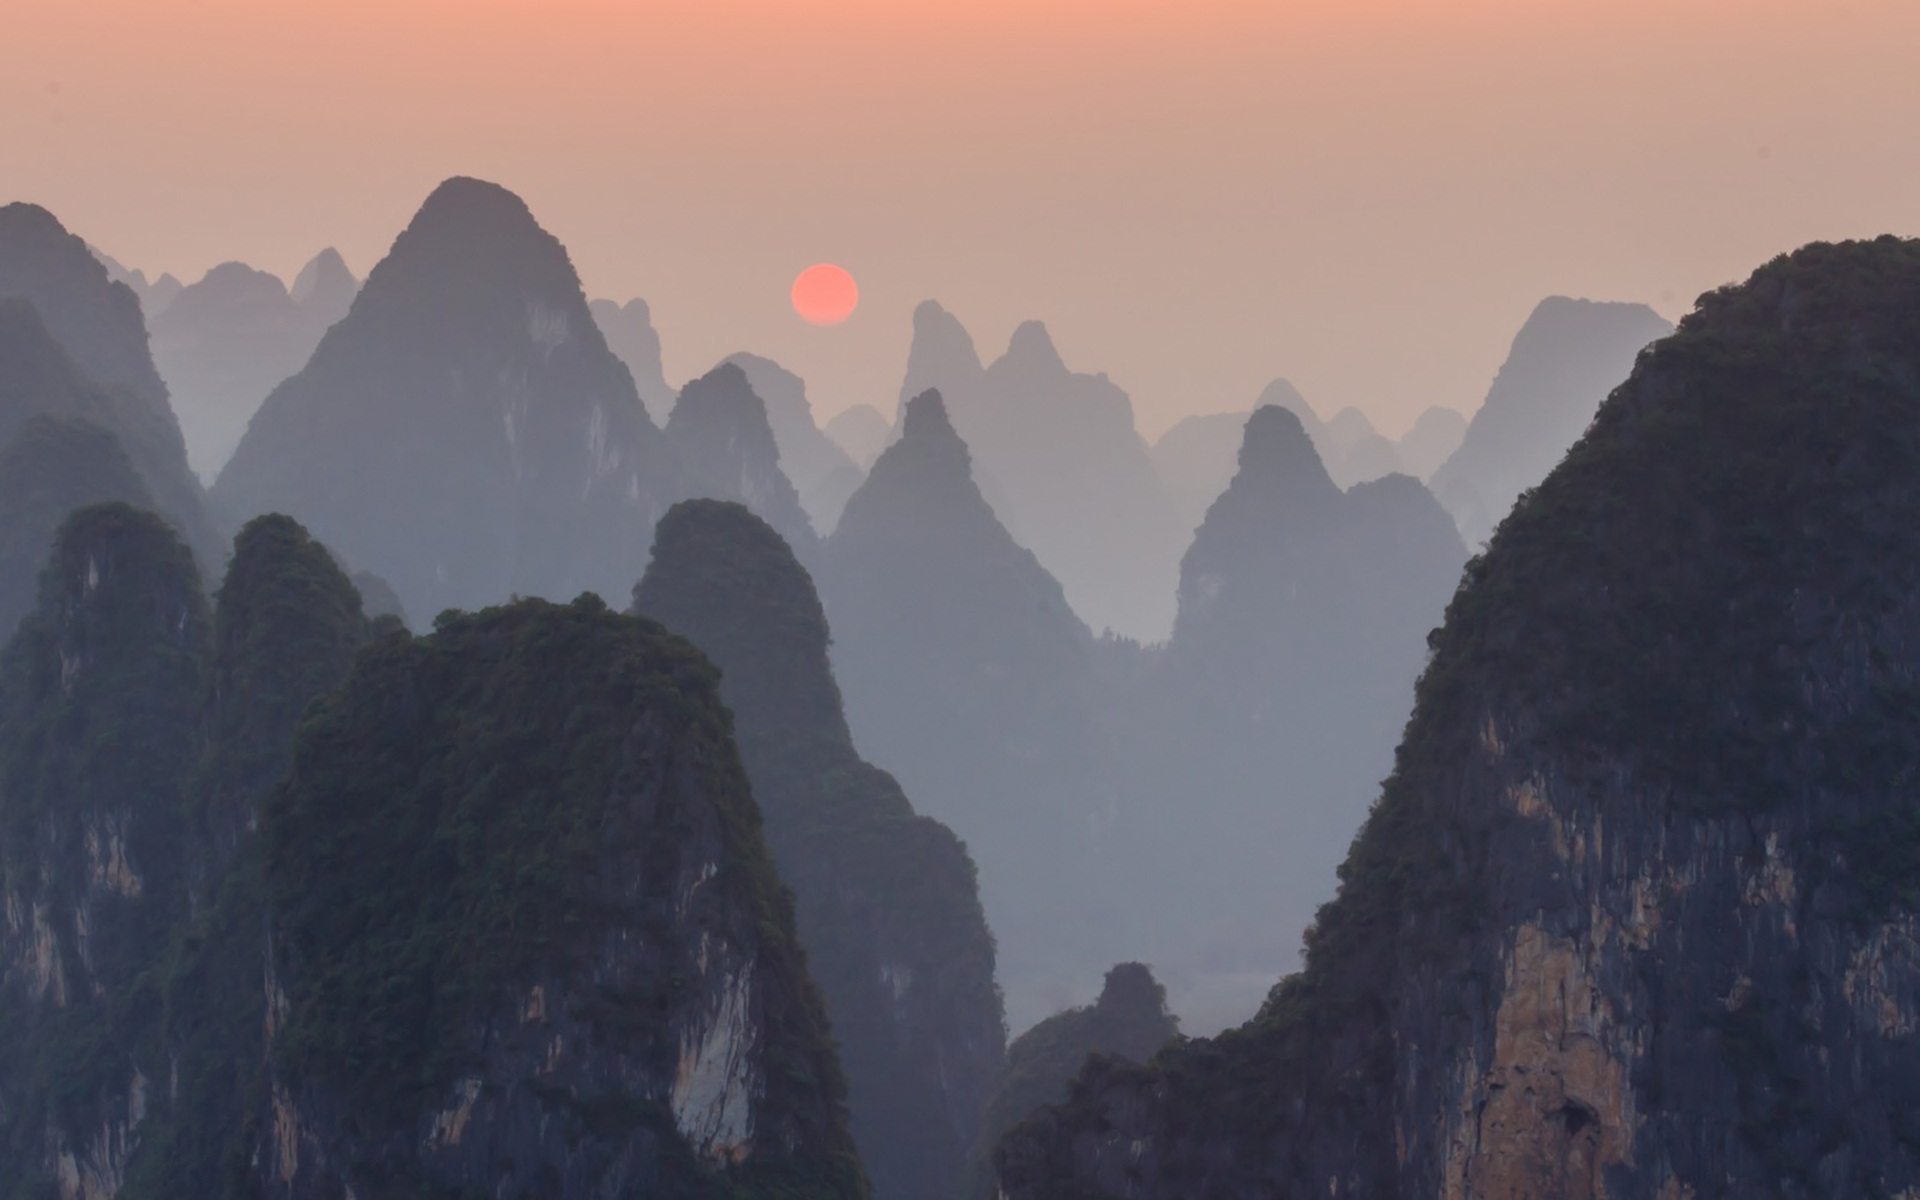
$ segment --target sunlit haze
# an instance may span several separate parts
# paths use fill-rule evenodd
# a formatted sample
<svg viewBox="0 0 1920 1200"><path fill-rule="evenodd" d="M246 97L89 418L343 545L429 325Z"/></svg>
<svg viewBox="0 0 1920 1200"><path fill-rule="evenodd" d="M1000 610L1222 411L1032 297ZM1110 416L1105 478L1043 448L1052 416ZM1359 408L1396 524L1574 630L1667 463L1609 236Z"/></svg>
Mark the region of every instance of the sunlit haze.
<svg viewBox="0 0 1920 1200"><path fill-rule="evenodd" d="M675 383L739 348L771 355L808 377L821 417L854 402L892 404L916 301L938 297L996 354L1019 319L1045 319L1072 366L1107 372L1129 392L1150 435L1184 413L1245 407L1270 377L1288 375L1324 414L1352 402L1394 433L1430 402L1473 409L1526 311L1549 292L1649 302L1671 316L1768 256L1811 239L1920 229L1920 162L1910 138L1920 114L1920 7L1902 0L1550 3L1354 0L1348 3L675 0L294 0L85 0L13 11L0 50L0 193L36 201L130 266L192 278L236 257L286 276L322 245L337 244L357 273L369 268L435 182L461 172L513 187L570 249L591 293L650 301ZM794 319L785 291L798 269L822 259L846 264L866 289L859 317L825 332Z"/></svg>

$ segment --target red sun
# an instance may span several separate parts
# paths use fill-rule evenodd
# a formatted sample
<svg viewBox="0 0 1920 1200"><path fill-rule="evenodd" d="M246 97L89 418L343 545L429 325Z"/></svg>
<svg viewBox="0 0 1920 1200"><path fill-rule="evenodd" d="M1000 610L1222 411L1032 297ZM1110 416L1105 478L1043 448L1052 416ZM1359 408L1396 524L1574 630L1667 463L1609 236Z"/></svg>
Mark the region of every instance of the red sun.
<svg viewBox="0 0 1920 1200"><path fill-rule="evenodd" d="M834 264L820 263L809 267L800 273L792 285L791 298L794 309L803 319L815 325L828 326L843 323L857 307L859 296L857 284L849 272Z"/></svg>

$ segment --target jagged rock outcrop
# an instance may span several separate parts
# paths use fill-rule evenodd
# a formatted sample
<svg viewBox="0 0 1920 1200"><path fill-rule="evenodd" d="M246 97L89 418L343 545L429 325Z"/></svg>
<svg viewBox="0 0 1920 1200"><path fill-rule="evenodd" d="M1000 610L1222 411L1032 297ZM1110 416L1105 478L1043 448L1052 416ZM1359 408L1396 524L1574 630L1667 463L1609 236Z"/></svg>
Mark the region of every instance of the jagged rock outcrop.
<svg viewBox="0 0 1920 1200"><path fill-rule="evenodd" d="M84 418L43 416L30 417L0 452L0 629L10 634L35 603L41 575L60 525L77 509L108 501L120 501L139 508L152 507L146 488L115 437L104 428Z"/></svg>
<svg viewBox="0 0 1920 1200"><path fill-rule="evenodd" d="M772 526L805 557L810 555L818 539L792 482L783 471L781 450L770 426L766 406L740 367L727 361L683 388L666 426L667 443L679 461L684 497L735 501L744 504Z"/></svg>
<svg viewBox="0 0 1920 1200"><path fill-rule="evenodd" d="M621 305L602 298L591 302L590 311L611 349L630 370L639 396L655 424L665 424L673 408L677 393L665 380L661 341L651 322L650 309L645 300L634 298Z"/></svg>
<svg viewBox="0 0 1920 1200"><path fill-rule="evenodd" d="M271 926L268 1087L251 1168L264 1195L300 1200L351 1194L373 1200L432 1191L581 1199L612 1195L864 1197L825 1016L795 938L791 904L761 840L760 822L707 661L654 624L615 614L590 595L565 608L531 600L473 615L444 614L429 637L385 636L362 653L346 685L301 724L289 776L261 814Z"/></svg>
<svg viewBox="0 0 1920 1200"><path fill-rule="evenodd" d="M201 487L188 465L182 436L151 355L139 300L125 284L114 282L82 239L68 232L51 213L33 204L0 205L0 389L8 421L18 422L35 412L87 417L116 435L162 513L179 529L205 570L215 569L226 547L207 511ZM55 366L41 343L49 338L70 363ZM84 404L73 397L79 389L91 393ZM21 302L31 306L38 318L26 318ZM0 433L0 441L11 435L11 427Z"/></svg>
<svg viewBox="0 0 1920 1200"><path fill-rule="evenodd" d="M1458 449L1430 477L1431 488L1453 516L1469 546L1483 544L1522 492L1542 480L1585 430L1608 391L1625 378L1640 350L1673 330L1671 324L1645 305L1593 301L1556 296L1542 300L1521 328L1480 409L1473 416Z"/></svg>
<svg viewBox="0 0 1920 1200"><path fill-rule="evenodd" d="M169 931L185 912L186 873L182 859L188 778L196 764L210 620L192 555L163 520L120 503L79 509L60 528L34 612L19 627L0 658L0 880L6 922L0 928L0 1197L110 1200L121 1192L146 1111L168 1087L165 1062L146 1052L160 1017L153 982L166 958Z"/></svg>
<svg viewBox="0 0 1920 1200"><path fill-rule="evenodd" d="M1135 430L1130 398L1104 375L1085 375L1066 368L1043 325L1031 320L1016 328L1005 355L983 369L965 328L931 300L915 310L913 343L900 401L936 387L945 398L954 425L974 453L983 487L1004 525L1059 580L1076 612L1092 627L1147 640L1163 638L1172 621L1172 588L1184 530L1154 471L1146 445Z"/></svg>
<svg viewBox="0 0 1920 1200"><path fill-rule="evenodd" d="M973 1197L992 1198L996 1192L992 1171L992 1153L1005 1132L1040 1106L1064 1102L1070 1086L1093 1054L1143 1064L1179 1033L1178 1022L1168 1009L1165 989L1143 963L1121 963L1108 971L1096 1002L1056 1013L1019 1036L1009 1048L1006 1063L987 1103L981 1124L981 1137L974 1156Z"/></svg>
<svg viewBox="0 0 1920 1200"><path fill-rule="evenodd" d="M781 468L793 483L814 527L823 534L830 533L848 500L864 478L864 471L844 449L817 426L805 391L805 380L769 358L747 353L735 353L725 360L742 368L755 393L765 401L768 419L780 450Z"/></svg>
<svg viewBox="0 0 1920 1200"><path fill-rule="evenodd" d="M653 560L634 594L635 612L657 619L698 646L722 671L721 697L733 712L741 755L766 824L767 841L783 877L795 892L798 934L824 998L847 1077L852 1129L879 1200L957 1200L987 1091L1006 1048L1000 996L994 982L994 945L981 908L972 860L950 829L916 813L894 779L856 754L828 659L828 623L807 573L773 528L737 504L690 500L671 509L656 531Z"/></svg>
<svg viewBox="0 0 1920 1200"><path fill-rule="evenodd" d="M989 923L999 935L1001 977L1015 1021L1033 1021L1089 987L1109 962L1116 917L1101 864L1115 799L1092 637L1041 564L1006 532L972 480L968 449L950 422L938 392L908 402L899 439L881 456L823 547L817 576L834 629L833 661L861 752L899 778L915 804L959 833L978 862Z"/></svg>
<svg viewBox="0 0 1920 1200"><path fill-rule="evenodd" d="M1011 1200L1069 1196L1478 1197L1901 1196L1920 1187L1912 1114L1920 1100L1919 844L1910 796L1920 761L1920 496L1910 470L1920 438L1920 243L1891 239L1805 248L1714 294L1643 355L1563 462L1503 523L1448 611L1395 767L1309 940L1305 971L1281 984L1246 1028L1164 1054L1151 1069L1100 1067L1083 1074L1067 1104L1027 1123L1002 1145L1001 1180Z"/></svg>
<svg viewBox="0 0 1920 1200"><path fill-rule="evenodd" d="M271 392L212 491L215 501L236 517L276 511L292 514L347 560L388 580L415 615L498 602L513 594L570 596L584 589L622 595L642 568L666 473L662 440L590 314L565 250L509 191L474 179L451 179L437 188L301 371Z"/></svg>
<svg viewBox="0 0 1920 1200"><path fill-rule="evenodd" d="M309 264L299 277L300 295L291 294L278 277L237 262L222 263L179 292L166 309L150 319L154 361L166 384L182 428L190 464L202 478L212 480L233 453L251 417L271 391L305 365L326 330L344 315L359 287L336 252L328 251Z"/></svg>

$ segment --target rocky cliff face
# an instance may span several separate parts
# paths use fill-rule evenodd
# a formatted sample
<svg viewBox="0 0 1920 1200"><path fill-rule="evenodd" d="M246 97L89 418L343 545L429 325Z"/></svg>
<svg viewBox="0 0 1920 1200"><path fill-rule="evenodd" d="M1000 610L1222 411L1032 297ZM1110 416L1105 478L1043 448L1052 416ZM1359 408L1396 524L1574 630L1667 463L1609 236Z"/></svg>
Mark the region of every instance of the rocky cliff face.
<svg viewBox="0 0 1920 1200"><path fill-rule="evenodd" d="M950 424L939 393L928 392L908 403L900 439L880 457L822 550L819 578L835 633L834 665L862 751L899 778L918 806L958 832L979 864L990 925L1000 934L1002 980L1015 1022L1031 1022L1091 989L1115 956L1108 941L1117 923L1101 869L1115 798L1093 638L1069 607L1058 583L1002 527L972 479L969 450Z"/></svg>
<svg viewBox="0 0 1920 1200"><path fill-rule="evenodd" d="M1910 476L1920 425L1920 243L1885 240L1807 248L1714 295L1642 358L1565 461L1506 521L1450 609L1391 777L1310 937L1306 970L1282 983L1247 1027L1163 1057L1153 1068L1088 1071L1065 1106L1028 1123L1002 1146L1002 1181L1007 1196L1799 1197L1900 1196L1920 1187L1920 1153L1911 1116L1920 1097L1920 1058L1911 1034L1920 1005L1920 837L1910 794L1920 759L1919 497Z"/></svg>
<svg viewBox="0 0 1920 1200"><path fill-rule="evenodd" d="M853 1129L877 1197L887 1200L957 1198L988 1086L1001 1065L1005 1036L994 974L994 942L987 929L968 852L944 825L916 814L896 782L855 753L827 656L828 626L810 578L775 530L738 505L695 500L672 508L657 530L653 561L634 594L635 609L694 641L723 672L721 695L734 713L742 757L766 821L769 848L796 897L799 936L823 993L847 1075Z"/></svg>
<svg viewBox="0 0 1920 1200"><path fill-rule="evenodd" d="M5 924L0 927L0 1196L108 1200L121 1192L147 1111L167 1087L165 1062L148 1052L159 1017L153 982L165 962L169 930L184 912L183 817L187 785L194 764L210 622L192 556L161 519L117 503L81 509L62 525L36 606L9 643L0 664L0 865Z"/></svg>
<svg viewBox="0 0 1920 1200"><path fill-rule="evenodd" d="M649 305L642 299L634 298L621 305L606 299L593 300L590 310L609 347L631 371L638 394L655 424L664 424L672 410L677 393L665 379L660 339L651 322Z"/></svg>
<svg viewBox="0 0 1920 1200"><path fill-rule="evenodd" d="M791 906L760 840L759 821L708 663L654 625L611 613L590 596L565 609L537 601L440 621L430 638L385 637L360 657L347 684L301 727L288 780L261 816L272 936L266 981L269 1076L252 1162L256 1183L269 1198L398 1197L429 1193L578 1198L634 1194L860 1198L866 1190L847 1129L827 1024L794 936Z"/></svg>
<svg viewBox="0 0 1920 1200"><path fill-rule="evenodd" d="M454 178L436 189L303 369L269 395L212 491L215 500L237 518L277 511L293 515L353 564L388 579L415 615L499 602L512 594L570 596L584 589L622 595L644 566L647 537L664 495L661 437L591 316L566 252L511 193L481 181Z"/></svg>
<svg viewBox="0 0 1920 1200"><path fill-rule="evenodd" d="M37 206L17 203L0 207L0 309L0 391L16 420L32 412L85 416L113 432L138 470L161 513L174 522L206 570L214 570L225 550L224 539L207 513L201 487L188 466L182 434L153 363L139 300L125 284L114 282L80 237L68 232L51 213ZM27 365L45 362L46 353L22 343L49 339L72 364L55 372ZM69 375L93 394L84 411L71 407ZM18 301L33 306L37 329L27 329ZM50 394L36 394L36 384L56 384Z"/></svg>

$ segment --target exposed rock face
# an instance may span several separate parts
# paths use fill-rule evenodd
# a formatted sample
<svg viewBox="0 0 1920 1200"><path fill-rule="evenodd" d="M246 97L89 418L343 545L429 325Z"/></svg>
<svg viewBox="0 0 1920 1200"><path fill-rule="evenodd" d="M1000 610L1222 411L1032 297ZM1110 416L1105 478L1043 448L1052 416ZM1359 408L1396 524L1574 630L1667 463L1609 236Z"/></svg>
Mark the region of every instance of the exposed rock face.
<svg viewBox="0 0 1920 1200"><path fill-rule="evenodd" d="M512 594L566 596L587 589L621 595L643 567L648 535L661 504L661 439L638 400L629 371L613 356L591 316L565 251L510 192L473 179L453 179L436 189L306 366L269 395L212 492L235 517L277 511L294 515L347 560L388 580L416 615L497 602Z"/></svg>
<svg viewBox="0 0 1920 1200"><path fill-rule="evenodd" d="M722 671L721 697L733 711L743 760L765 818L768 843L784 878L795 891L799 935L813 976L819 981L847 1075L853 1129L877 1197L887 1200L957 1198L988 1086L999 1068L1006 1041L994 973L994 946L979 903L972 860L949 829L914 811L892 777L860 759L853 746L827 656L828 625L807 573L773 529L739 505L690 500L669 511L656 533L653 561L634 595L636 612L658 619L699 646Z"/></svg>
<svg viewBox="0 0 1920 1200"><path fill-rule="evenodd" d="M1005 356L982 369L966 330L934 302L925 302L915 311L913 343L901 402L931 386L943 394L955 426L974 453L985 490L1006 527L1058 579L1078 614L1092 627L1148 640L1163 638L1172 621L1172 585L1184 530L1152 467L1146 445L1135 430L1130 398L1106 377L1074 373L1064 365L1043 324L1029 321L1015 331Z"/></svg>
<svg viewBox="0 0 1920 1200"><path fill-rule="evenodd" d="M633 298L623 304L603 299L591 301L590 310L609 347L630 370L640 398L655 424L665 424L674 406L677 392L665 380L660 338L651 323L650 310L644 299Z"/></svg>
<svg viewBox="0 0 1920 1200"><path fill-rule="evenodd" d="M793 484L782 469L782 453L769 424L767 408L740 367L729 361L684 386L666 427L667 441L678 459L687 497L741 502L765 520L804 554L810 554L817 540Z"/></svg>
<svg viewBox="0 0 1920 1200"><path fill-rule="evenodd" d="M143 1052L159 1019L151 979L166 959L168 929L183 913L185 875L181 861L186 787L199 750L198 729L210 622L192 556L161 519L119 503L80 509L60 529L36 607L7 645L0 675L0 851L5 922L0 928L0 1177L9 1196L107 1200L120 1194L148 1107L166 1087L164 1065Z"/></svg>
<svg viewBox="0 0 1920 1200"><path fill-rule="evenodd" d="M1671 332L1672 325L1645 305L1588 301L1556 296L1542 301L1522 327L1480 410L1474 414L1458 450L1431 475L1431 487L1455 518L1468 545L1477 547L1489 537L1520 494L1541 481L1581 435L1610 389L1625 378L1641 348Z"/></svg>
<svg viewBox="0 0 1920 1200"><path fill-rule="evenodd" d="M273 932L268 987L269 1077L252 1168L267 1197L395 1197L425 1190L577 1200L614 1195L709 1195L863 1197L866 1189L851 1145L827 1023L795 940L790 903L760 839L759 821L708 663L684 643L586 597L565 609L534 600L472 616L443 616L430 638L393 634L368 647L346 685L301 726L290 775L261 818Z"/></svg>
<svg viewBox="0 0 1920 1200"><path fill-rule="evenodd" d="M301 369L328 328L345 314L358 286L335 252L328 251L301 272L301 297L294 297L277 277L235 261L216 266L199 281L184 288L165 310L150 320L154 357L179 416L191 465L202 478L212 480L233 453L253 414L275 387Z"/></svg>
<svg viewBox="0 0 1920 1200"><path fill-rule="evenodd" d="M39 578L52 548L56 531L71 512L95 503L119 501L138 507L152 507L145 487L114 436L88 419L44 416L30 417L0 452L0 629L10 633L32 608L39 590Z"/></svg>
<svg viewBox="0 0 1920 1200"><path fill-rule="evenodd" d="M1920 1187L1911 1115L1920 1101L1920 964L1915 939L1920 857L1910 794L1919 763L1920 501L1910 470L1920 431L1920 242L1812 245L1703 300L1674 335L1647 351L1566 459L1503 524L1448 612L1392 777L1342 871L1342 888L1309 939L1307 964L1245 1029L1164 1055L1152 1069L1091 1069L1066 1106L1032 1121L1003 1144L1002 1185L1013 1200L1060 1196L1488 1197L1903 1196Z"/></svg>
<svg viewBox="0 0 1920 1200"><path fill-rule="evenodd" d="M113 432L138 470L160 510L180 530L206 570L215 567L225 550L224 540L207 516L201 487L188 466L182 436L150 353L140 303L128 286L111 280L106 269L80 238L68 232L48 211L33 205L16 203L0 207L0 390L13 421L35 412L87 417ZM46 368L47 353L37 343L49 338L71 362L68 367ZM82 379L93 397L83 406L69 398ZM29 303L38 314L38 321L28 321L10 300ZM46 385L44 394L27 385Z"/></svg>
<svg viewBox="0 0 1920 1200"><path fill-rule="evenodd" d="M864 468L816 425L803 380L769 358L740 352L725 360L742 368L754 390L766 403L768 420L779 445L782 468L795 486L816 530L830 534L846 502L864 479Z"/></svg>
<svg viewBox="0 0 1920 1200"><path fill-rule="evenodd" d="M978 862L990 925L999 932L1002 979L1015 1021L1034 1021L1098 979L1116 920L1100 867L1116 798L1091 635L1069 608L1058 583L1001 526L971 478L968 449L949 422L939 394L929 392L908 403L900 439L881 456L823 548L818 576L835 631L834 664L863 753L898 777L919 806L958 832Z"/></svg>
<svg viewBox="0 0 1920 1200"><path fill-rule="evenodd" d="M992 1154L1001 1136L1024 1117L1044 1105L1064 1102L1071 1084L1093 1054L1143 1064L1179 1033L1178 1021L1167 1009L1166 992L1146 965L1125 962L1109 970L1096 1003L1056 1013L1024 1033L1010 1046L1006 1063L986 1107L975 1162L974 1197L991 1197L995 1193Z"/></svg>

